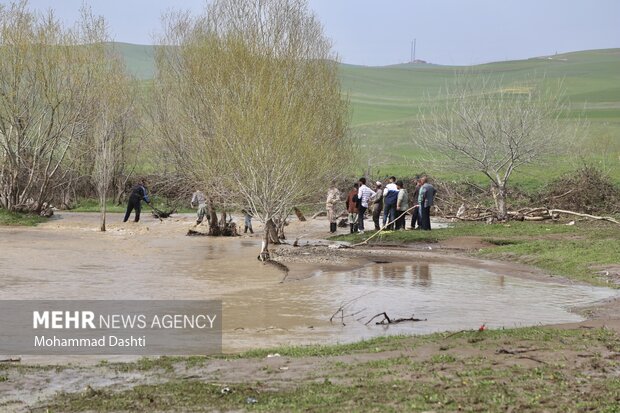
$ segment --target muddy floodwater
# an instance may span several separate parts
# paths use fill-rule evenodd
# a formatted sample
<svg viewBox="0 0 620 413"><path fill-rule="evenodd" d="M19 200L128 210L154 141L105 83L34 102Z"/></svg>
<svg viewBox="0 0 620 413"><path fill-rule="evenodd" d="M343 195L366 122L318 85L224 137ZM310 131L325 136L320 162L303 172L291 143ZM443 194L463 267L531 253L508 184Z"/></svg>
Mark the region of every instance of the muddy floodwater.
<svg viewBox="0 0 620 413"><path fill-rule="evenodd" d="M65 214L36 228L0 228L0 299L219 299L223 300L224 352L230 352L283 344L342 343L386 334L419 333L476 328L483 324L490 328L510 327L581 321L582 317L570 309L616 296L616 292L610 289L541 281L514 276L510 270L494 271L448 259L436 260L432 255L415 257L397 256L379 259L356 258L344 265L289 263L290 273L284 283L282 271L256 260L260 243L259 235L230 238L190 237L184 235L194 219L190 214L161 222L146 216L140 224L122 224L120 214L109 214L109 231L104 234L97 232L97 214ZM364 325L372 316L384 312L393 318L414 317L427 320L387 326ZM292 223L289 233L316 230L322 222ZM330 323L329 319L342 305L343 311Z"/></svg>

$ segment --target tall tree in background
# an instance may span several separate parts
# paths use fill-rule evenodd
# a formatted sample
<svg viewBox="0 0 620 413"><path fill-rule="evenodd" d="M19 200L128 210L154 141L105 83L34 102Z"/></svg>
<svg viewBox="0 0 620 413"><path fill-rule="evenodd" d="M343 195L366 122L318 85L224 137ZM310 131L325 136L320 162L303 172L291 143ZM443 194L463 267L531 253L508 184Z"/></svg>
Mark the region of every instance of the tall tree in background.
<svg viewBox="0 0 620 413"><path fill-rule="evenodd" d="M120 56L115 50L109 39L104 19L99 16L94 16L88 7L82 7L82 31L89 41L81 47L89 51L90 60L94 65L94 80L91 92L92 113L89 138L85 146L92 157L85 154L80 159L92 161L91 177L98 196L101 215L100 230L106 232L106 214L107 202L114 179L123 179L118 175L119 167L125 160L124 155L129 131L135 128L136 119L134 103L137 97L137 89Z"/></svg>
<svg viewBox="0 0 620 413"><path fill-rule="evenodd" d="M134 101L136 97L136 89L117 56L110 56L110 50L104 50L107 59L101 70L98 80L98 93L95 102L98 106L92 129L93 135L94 165L92 178L98 194L101 216L100 231L106 231L106 214L107 202L114 179L122 180L124 177L117 172L124 167L126 144L129 139L128 132L133 129L136 121Z"/></svg>
<svg viewBox="0 0 620 413"><path fill-rule="evenodd" d="M0 6L0 206L13 211L22 210L40 211L43 205L51 199L54 187L64 181L69 173L68 156L75 143L85 137L92 119L91 92L95 82L96 65L88 48L76 47L88 43L88 33L78 29L67 29L50 13L43 15L28 11L26 0Z"/></svg>
<svg viewBox="0 0 620 413"><path fill-rule="evenodd" d="M323 191L334 176L338 176L349 167L351 159L347 135L348 103L342 98L335 56L319 22L309 10L305 0L216 0L208 7L206 16L194 19L182 14L170 15L167 21L167 44L177 48L162 48L158 60L159 82L175 85L166 89L166 105L183 114L173 123L165 120L158 122L160 128L168 128L168 145L180 164L202 182L216 182L242 206L249 208L266 226L260 258L269 259L269 243L274 223L286 219L293 207ZM161 117L169 116L171 110L166 110Z"/></svg>
<svg viewBox="0 0 620 413"><path fill-rule="evenodd" d="M489 179L496 204L498 218L503 219L507 216L507 189L513 172L525 164L540 163L550 156L564 152L582 129L560 119L570 109L561 92L561 87L553 89L529 82L509 85L480 76L459 76L454 84L430 103L431 109L422 115L420 126L414 139L429 151L432 158L441 158L442 166L451 165L461 172L479 172Z"/></svg>

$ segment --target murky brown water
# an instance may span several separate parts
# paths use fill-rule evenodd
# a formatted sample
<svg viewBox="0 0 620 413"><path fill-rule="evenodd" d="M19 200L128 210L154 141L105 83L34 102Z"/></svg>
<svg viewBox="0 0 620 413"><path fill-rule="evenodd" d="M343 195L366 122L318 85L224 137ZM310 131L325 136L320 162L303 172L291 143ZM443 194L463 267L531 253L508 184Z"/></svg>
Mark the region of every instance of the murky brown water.
<svg viewBox="0 0 620 413"><path fill-rule="evenodd" d="M291 279L300 278L304 280L280 283L283 273L256 260L260 239L250 237L227 239L184 236L193 218L189 215L161 223L149 217L139 224L119 224L120 215L109 215L110 229L105 235L97 232L96 214L64 214L63 219L35 228L0 228L0 299L222 299L224 306L224 350L228 352L273 345L348 342L384 334L417 333L475 328L484 323L491 328L580 321L581 317L569 311L571 307L587 304L617 295L610 289L548 283L512 277L510 273L499 274L473 267L420 260L378 264L361 262L361 269L328 271L311 264L291 264ZM387 326L363 325L371 316L385 311L393 318L417 316L428 321ZM328 321L340 306L353 299L343 313L358 315L345 318L346 325Z"/></svg>

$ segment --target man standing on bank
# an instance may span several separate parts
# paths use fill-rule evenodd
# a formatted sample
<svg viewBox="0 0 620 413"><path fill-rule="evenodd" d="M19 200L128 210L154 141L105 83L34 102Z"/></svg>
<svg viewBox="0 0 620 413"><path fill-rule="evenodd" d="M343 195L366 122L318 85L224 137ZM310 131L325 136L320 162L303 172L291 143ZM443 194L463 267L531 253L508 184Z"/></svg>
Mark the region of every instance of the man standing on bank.
<svg viewBox="0 0 620 413"><path fill-rule="evenodd" d="M348 221L350 228L350 233L354 233L357 232L357 216L358 210L357 205L358 195L357 197L358 189L358 183L354 183L353 188L349 191L345 204L346 208L348 212Z"/></svg>
<svg viewBox="0 0 620 413"><path fill-rule="evenodd" d="M369 204L369 200L376 195L375 191L366 186L366 178L362 176L359 180L359 186L357 195L359 200L358 219L358 229L360 234L364 234L364 217L365 213L368 208Z"/></svg>
<svg viewBox="0 0 620 413"><path fill-rule="evenodd" d="M127 222L132 211L135 210L135 222L139 222L141 209L141 201L144 200L148 204L150 204L150 201L146 187L146 181L143 179L136 185L131 189L131 193L129 197L128 202L126 213L123 222Z"/></svg>
<svg viewBox="0 0 620 413"><path fill-rule="evenodd" d="M414 207L412 211L411 225L411 229L416 229L416 223L417 225L417 229L420 229L420 223L421 225L419 214L419 205L418 203L419 193L421 185L420 181L420 177L416 175L412 182L415 186L415 189L413 193L412 199L412 203Z"/></svg>
<svg viewBox="0 0 620 413"><path fill-rule="evenodd" d="M375 186L376 194L371 200L373 204L372 216L376 231L380 230L381 226L380 225L380 218L383 211L383 192L382 183L379 181L377 181Z"/></svg>
<svg viewBox="0 0 620 413"><path fill-rule="evenodd" d="M428 179L426 176L422 176L420 180L421 185L418 198L419 210L420 228L423 230L431 230L430 213L430 209L433 204L436 191L432 184L428 183Z"/></svg>
<svg viewBox="0 0 620 413"><path fill-rule="evenodd" d="M389 179L389 183L385 187L383 191L384 203L384 209L383 228L387 227L388 230L394 230L394 222L396 215L396 205L399 191L395 184L396 178L392 175ZM392 223L388 225L388 223Z"/></svg>
<svg viewBox="0 0 620 413"><path fill-rule="evenodd" d="M332 181L331 185L327 193L326 207L327 213L327 218L330 224L330 233L336 233L337 229L337 224L336 205L340 200L340 192L336 185L336 181Z"/></svg>
<svg viewBox="0 0 620 413"><path fill-rule="evenodd" d="M406 189L402 180L398 180L396 184L399 191L397 199L396 212L397 219L396 220L396 230L406 230L406 213L409 208L408 199L408 193Z"/></svg>

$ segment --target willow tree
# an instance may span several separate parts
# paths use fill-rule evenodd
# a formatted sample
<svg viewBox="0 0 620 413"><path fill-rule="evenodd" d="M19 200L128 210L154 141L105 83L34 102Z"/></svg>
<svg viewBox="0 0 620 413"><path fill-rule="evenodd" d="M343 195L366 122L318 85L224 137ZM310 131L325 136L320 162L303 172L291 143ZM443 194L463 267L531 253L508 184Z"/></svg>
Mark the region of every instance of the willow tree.
<svg viewBox="0 0 620 413"><path fill-rule="evenodd" d="M270 234L275 222L285 220L292 208L325 191L332 178L348 168L352 155L347 137L348 103L342 96L338 75L338 62L317 18L309 11L306 0L216 0L207 7L206 15L189 21L186 15L167 26L175 29L177 50L166 61L176 62L174 75L182 84L178 89L184 93L183 99L175 98L186 114L183 121L194 122L191 126L183 124L181 128L190 134L182 137L182 144L192 148L191 165L199 176L215 179L244 207L249 208L266 227L260 258L269 259Z"/></svg>
<svg viewBox="0 0 620 413"><path fill-rule="evenodd" d="M564 118L570 107L563 97L561 86L551 88L532 81L510 84L479 75L469 74L465 76L458 76L456 82L429 103L429 110L421 116L421 122L414 139L429 151L433 159L439 159L443 167L453 167L460 172L479 172L490 181L492 193L495 200L498 219L506 219L508 188L513 172L527 164L541 164L554 155L565 153L582 129L580 125L570 124Z"/></svg>
<svg viewBox="0 0 620 413"><path fill-rule="evenodd" d="M106 214L107 202L114 179L124 179L120 176L120 172L124 168L125 154L128 139L138 140L137 136L129 137L129 132L134 130L137 122L135 105L136 89L132 81L119 57L109 47L99 51L103 56L107 56L106 61L100 67L97 84L97 95L94 101L97 106L97 112L93 119L92 131L94 160L92 177L98 194L101 215L100 230L106 231Z"/></svg>
<svg viewBox="0 0 620 413"><path fill-rule="evenodd" d="M76 143L86 137L92 121L93 109L92 92L96 79L95 73L101 61L94 60L89 48L81 46L89 42L89 31L86 27L68 28L62 25L51 12L40 14L28 10L26 0L0 6L0 206L12 210L27 210L40 211L43 205L52 199L55 188L64 183L71 169L69 164L70 154Z"/></svg>

